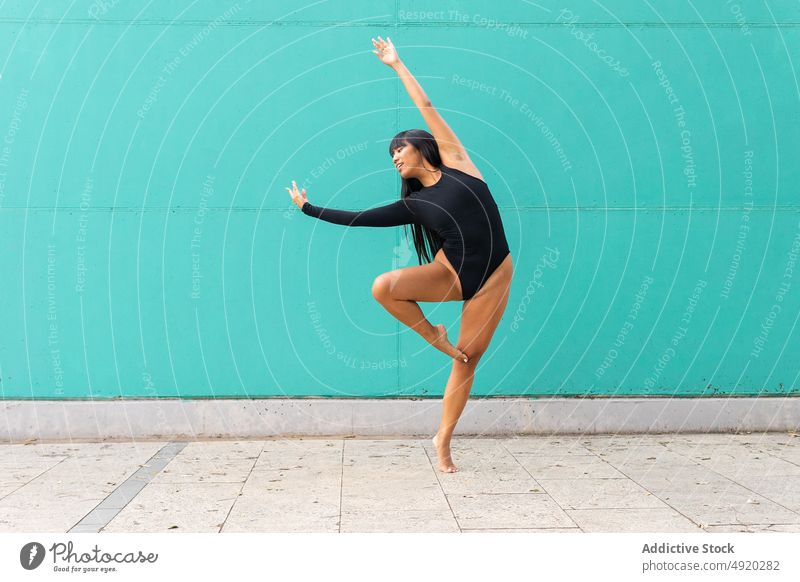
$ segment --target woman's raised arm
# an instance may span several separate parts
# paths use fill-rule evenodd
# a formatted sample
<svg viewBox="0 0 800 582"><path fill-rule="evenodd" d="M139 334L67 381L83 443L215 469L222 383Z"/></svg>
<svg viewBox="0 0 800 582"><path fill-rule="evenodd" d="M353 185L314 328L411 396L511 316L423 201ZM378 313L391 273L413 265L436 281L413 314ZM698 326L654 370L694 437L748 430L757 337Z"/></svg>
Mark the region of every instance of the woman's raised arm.
<svg viewBox="0 0 800 582"><path fill-rule="evenodd" d="M377 42L373 37L372 41L376 48L374 52L382 61L393 69L399 76L412 100L420 111L431 133L434 137L442 154L460 162L469 160L466 150L456 135L436 109L432 105L430 100L419 83L400 59L394 46L389 37L385 41L379 36Z"/></svg>

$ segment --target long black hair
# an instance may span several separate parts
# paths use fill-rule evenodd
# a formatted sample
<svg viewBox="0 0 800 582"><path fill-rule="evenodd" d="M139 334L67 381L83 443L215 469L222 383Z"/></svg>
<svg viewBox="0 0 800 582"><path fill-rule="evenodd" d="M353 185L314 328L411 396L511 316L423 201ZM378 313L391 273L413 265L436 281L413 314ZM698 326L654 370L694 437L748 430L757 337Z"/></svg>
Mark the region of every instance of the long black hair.
<svg viewBox="0 0 800 582"><path fill-rule="evenodd" d="M392 157L396 148L406 144L414 146L427 161L438 169L442 164L438 145L432 134L422 129L410 129L399 132L389 143L389 153ZM434 231L422 225L412 224L412 230L413 238L420 265L424 262L431 263L435 255L442 247L444 240ZM424 186L417 178L401 178L402 182L400 198L404 199L414 192L421 190ZM408 239L408 225L406 225L406 239Z"/></svg>

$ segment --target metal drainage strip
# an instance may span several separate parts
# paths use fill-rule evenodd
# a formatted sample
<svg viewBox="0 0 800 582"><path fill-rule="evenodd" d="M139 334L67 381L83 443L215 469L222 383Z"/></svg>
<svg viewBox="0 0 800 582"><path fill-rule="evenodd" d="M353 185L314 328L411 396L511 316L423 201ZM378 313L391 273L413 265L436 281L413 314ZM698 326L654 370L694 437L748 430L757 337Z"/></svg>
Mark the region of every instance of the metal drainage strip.
<svg viewBox="0 0 800 582"><path fill-rule="evenodd" d="M170 461L186 447L187 442L173 442L167 444L132 475L121 484L73 527L66 533L97 533L111 521Z"/></svg>

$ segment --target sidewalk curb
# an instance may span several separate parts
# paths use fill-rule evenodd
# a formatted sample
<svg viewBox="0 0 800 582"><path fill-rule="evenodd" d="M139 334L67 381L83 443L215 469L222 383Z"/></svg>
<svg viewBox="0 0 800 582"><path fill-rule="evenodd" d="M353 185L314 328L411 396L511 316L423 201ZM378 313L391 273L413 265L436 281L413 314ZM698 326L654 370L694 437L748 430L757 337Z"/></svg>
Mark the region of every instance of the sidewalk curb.
<svg viewBox="0 0 800 582"><path fill-rule="evenodd" d="M435 433L440 420L443 402L439 399L395 399L270 398L266 399L169 399L101 400L0 400L0 432L6 441L137 438L176 439L247 438L286 436L429 436ZM759 432L800 430L800 397L661 398L485 398L468 400L454 434L491 436L496 435L714 432L752 431Z"/></svg>

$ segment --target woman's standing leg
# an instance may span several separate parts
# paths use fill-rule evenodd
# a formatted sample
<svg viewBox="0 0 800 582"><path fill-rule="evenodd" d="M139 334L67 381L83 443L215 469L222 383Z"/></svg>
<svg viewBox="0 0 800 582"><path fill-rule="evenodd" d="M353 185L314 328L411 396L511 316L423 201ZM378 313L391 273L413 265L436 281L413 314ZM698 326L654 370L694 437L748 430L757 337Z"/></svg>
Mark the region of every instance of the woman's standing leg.
<svg viewBox="0 0 800 582"><path fill-rule="evenodd" d="M450 453L450 443L453 432L467 401L473 383L475 370L478 362L487 349L508 302L513 269L511 255L508 255L487 281L483 288L463 304L459 338L456 347L469 356L469 363L454 361L444 394L442 417L438 431L433 441L437 451L439 469L444 472L454 472L456 468L452 461Z"/></svg>

